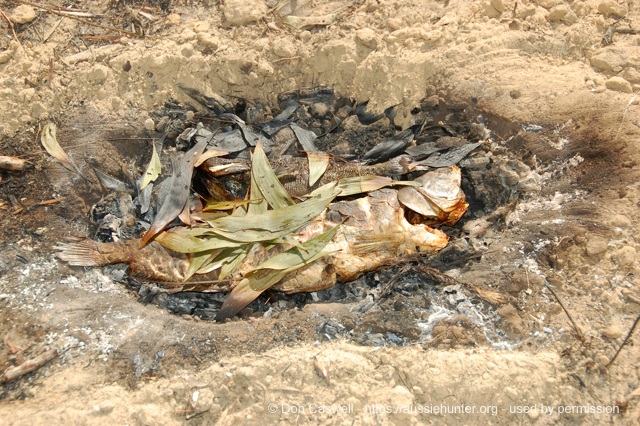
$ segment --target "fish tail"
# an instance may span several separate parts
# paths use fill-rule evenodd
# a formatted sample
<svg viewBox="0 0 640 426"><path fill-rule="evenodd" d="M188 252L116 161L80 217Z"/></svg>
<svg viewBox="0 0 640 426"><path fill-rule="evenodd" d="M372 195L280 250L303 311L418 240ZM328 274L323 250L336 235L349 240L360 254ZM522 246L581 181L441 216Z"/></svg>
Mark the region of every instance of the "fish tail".
<svg viewBox="0 0 640 426"><path fill-rule="evenodd" d="M130 259L130 251L126 249L128 245L126 242L100 243L87 238L75 237L69 237L65 243L61 243L52 248L58 250L57 257L73 266L103 266L118 263L128 263Z"/></svg>
<svg viewBox="0 0 640 426"><path fill-rule="evenodd" d="M66 243L61 243L53 247L54 249L59 251L56 255L57 257L73 266L101 266L96 258L98 253L96 245L96 242L86 238L70 237Z"/></svg>

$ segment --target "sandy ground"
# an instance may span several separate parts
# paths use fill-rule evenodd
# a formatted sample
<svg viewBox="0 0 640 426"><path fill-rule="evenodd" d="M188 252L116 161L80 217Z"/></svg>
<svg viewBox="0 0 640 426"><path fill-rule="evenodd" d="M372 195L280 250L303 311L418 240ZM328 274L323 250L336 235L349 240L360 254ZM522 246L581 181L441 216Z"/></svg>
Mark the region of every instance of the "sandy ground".
<svg viewBox="0 0 640 426"><path fill-rule="evenodd" d="M0 154L23 156L32 162L24 173L1 172L0 312L0 368L4 369L56 347L59 357L29 375L4 385L0 394L0 424L294 424L639 424L640 351L636 332L610 367L606 367L640 313L637 253L640 119L637 94L640 90L640 6L634 1L595 0L483 1L319 1L273 2L228 0L224 1L88 1L67 3L95 16L80 18L104 26L98 27L58 13L53 2L41 3L47 10L10 1L0 2L1 11L14 22L19 43L3 18L0 58ZM170 314L155 306L139 304L136 295L97 269L70 268L54 260L50 247L64 235L86 233L88 206L100 196L48 157L38 145L38 126L52 119L59 124L59 140L80 164L97 159L107 170L120 168L117 158L142 146L113 142L114 137L152 131L156 112L169 97L188 102L176 85L273 104L278 93L324 84L368 104L373 111L398 104L397 125L407 125L411 110L423 99L487 116L495 144L530 166L540 178L541 189L526 193L500 219L467 226L462 234L481 233L488 249L482 259L450 272L458 278L502 292L506 301L492 307L505 333L501 345L482 337L482 330L460 317L441 322L430 337L399 347L379 347L342 336L328 342L317 329L330 318L358 332L373 333L384 315L358 329L351 304L319 303L261 318L243 318L220 324ZM325 24L292 29L289 15L324 18ZM64 196L64 202L14 213L18 207ZM544 281L549 282L581 331L577 332Z"/></svg>

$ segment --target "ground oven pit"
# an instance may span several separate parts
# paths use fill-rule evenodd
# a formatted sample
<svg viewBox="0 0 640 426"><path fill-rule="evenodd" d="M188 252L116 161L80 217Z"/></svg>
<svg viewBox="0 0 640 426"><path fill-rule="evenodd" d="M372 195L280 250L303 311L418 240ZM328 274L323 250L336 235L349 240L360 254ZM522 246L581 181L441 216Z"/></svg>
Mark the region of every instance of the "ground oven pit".
<svg viewBox="0 0 640 426"><path fill-rule="evenodd" d="M268 290L227 322L232 323L269 319L271 325L283 321L288 326L273 326L274 341L347 339L368 346L401 346L415 344L450 347L486 345L505 349L542 342L573 341L574 331L568 326L542 330L522 319L528 315L564 315L550 288L561 288L563 269L575 266L577 252L590 242L579 240L592 231L602 232L599 207L589 200L596 193L608 190L598 174L607 174L613 187L615 172L603 170L602 164L620 164L621 150L610 144L606 149L586 136L576 141L576 124L569 120L555 126L510 122L478 107L477 100L451 101L446 95L429 94L412 109L408 128L394 126L394 105L383 111L369 111L366 105L324 86L281 94L275 104L181 88L189 97L182 101L168 99L163 108L152 113L153 123L146 128L94 126L91 110L60 120L58 138L83 147L90 140L94 145L82 154L73 155L92 183L51 163L50 183L58 196L66 196L68 203L45 208L67 227L50 243L48 261L53 263L51 245L59 244L65 236L76 235L104 242L136 238L153 223L161 180L170 180L172 167L169 158L203 140L217 141L219 150L235 150L231 164L249 160L247 141L260 137L273 164L285 154L299 156L309 142L344 165L365 158L378 165L408 154L412 169L393 176L397 180L414 180L424 172L459 167L468 210L456 224L445 225L413 213L402 204L406 219L415 223L426 221L450 237L448 245L436 254L415 254L386 259L378 270L364 273L356 279L323 290L290 294ZM142 304L164 308L184 321L203 320L214 325L228 292L166 291L166 287L130 275L125 264L83 269L60 263L62 280L73 285L90 275L97 292L117 285ZM197 170L191 182L191 190L204 198L242 199L251 183L243 173L214 178ZM163 170L148 201L142 201L134 187L150 161L155 144ZM296 166L278 165L279 177L300 173ZM397 194L398 186L380 190L386 194ZM341 199L340 203L370 195L364 194Z"/></svg>

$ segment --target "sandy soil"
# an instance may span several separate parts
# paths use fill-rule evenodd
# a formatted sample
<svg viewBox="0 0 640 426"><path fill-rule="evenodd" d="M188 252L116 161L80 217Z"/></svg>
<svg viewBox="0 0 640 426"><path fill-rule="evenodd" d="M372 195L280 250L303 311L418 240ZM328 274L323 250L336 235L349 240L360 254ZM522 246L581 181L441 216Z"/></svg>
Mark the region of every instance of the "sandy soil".
<svg viewBox="0 0 640 426"><path fill-rule="evenodd" d="M89 1L64 3L95 16L82 18L103 28L56 13L54 2L41 3L47 10L10 1L0 1L1 10L14 23L19 43L3 18L0 58L0 154L22 156L32 161L25 173L2 172L0 186L0 336L0 369L16 365L56 347L59 357L29 375L3 385L0 395L0 424L280 424L514 424L639 424L640 336L636 332L611 366L606 367L640 313L638 218L640 115L637 94L640 90L640 11L637 2L606 0L473 1L288 1L278 10L275 1ZM486 330L459 314L437 323L428 337L418 336L406 344L381 346L354 338L379 333L420 333L419 319L407 316L389 326L381 306L363 320L355 303L311 303L300 309L284 309L268 317L247 317L220 324L174 315L152 305L142 305L135 294L101 270L71 268L55 260L50 247L64 235L86 233L88 208L101 194L48 157L38 145L39 125L52 120L59 124L59 141L82 167L96 160L107 170L118 171L128 155L145 147L145 141L119 141L121 136L150 134L158 120L155 114L170 97L190 103L177 84L274 105L278 93L322 84L369 104L374 112L398 104L397 124L407 126L411 110L423 100L485 117L495 148L507 151L534 173L541 186L523 192L502 214L467 219L459 239L475 237L484 245L482 257L449 270L449 276L501 292L505 301L490 307L503 334L498 342L487 337ZM316 17L341 12L327 24L294 29L286 16ZM347 331L326 337L327 320L341 324ZM576 331L545 281L551 284L580 330ZM30 208L34 203L66 196L61 203ZM513 172L516 186L523 176Z"/></svg>

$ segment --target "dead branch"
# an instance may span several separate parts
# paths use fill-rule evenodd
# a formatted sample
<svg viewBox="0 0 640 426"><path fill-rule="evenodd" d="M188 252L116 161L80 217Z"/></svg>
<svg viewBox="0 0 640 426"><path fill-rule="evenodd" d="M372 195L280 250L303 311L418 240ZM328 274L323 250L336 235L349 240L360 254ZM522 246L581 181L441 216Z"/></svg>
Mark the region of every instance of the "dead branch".
<svg viewBox="0 0 640 426"><path fill-rule="evenodd" d="M57 357L58 353L56 349L52 349L32 359L26 361L18 366L8 367L2 375L0 380L3 384L14 380L35 370L40 368L56 357Z"/></svg>
<svg viewBox="0 0 640 426"><path fill-rule="evenodd" d="M16 157L6 156L0 156L0 169L12 171L23 171L25 167L27 161Z"/></svg>
<svg viewBox="0 0 640 426"><path fill-rule="evenodd" d="M639 315L634 322L630 330L620 346L612 358L609 362L605 367L605 368L609 368L614 362L623 348L631 337L634 332L640 321L640 315Z"/></svg>
<svg viewBox="0 0 640 426"><path fill-rule="evenodd" d="M461 285L471 289L482 299L491 304L499 304L504 302L503 296L498 293L479 286L467 283L456 279L449 276L434 268L425 266L418 266L416 269L422 274L437 282L447 285Z"/></svg>

